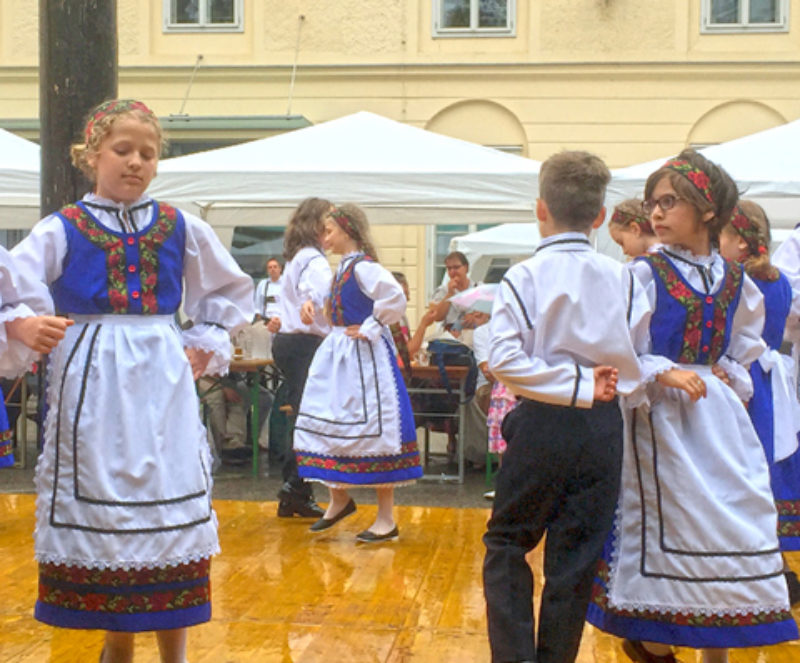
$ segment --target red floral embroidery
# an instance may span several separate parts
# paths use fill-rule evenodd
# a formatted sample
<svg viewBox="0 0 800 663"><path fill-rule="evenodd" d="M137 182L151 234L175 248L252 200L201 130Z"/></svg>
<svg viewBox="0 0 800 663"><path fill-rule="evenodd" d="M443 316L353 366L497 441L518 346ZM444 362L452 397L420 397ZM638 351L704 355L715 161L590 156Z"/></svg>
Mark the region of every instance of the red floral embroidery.
<svg viewBox="0 0 800 663"><path fill-rule="evenodd" d="M0 460L11 457L13 452L13 448L12 439L13 435L11 430L7 430L0 433Z"/></svg>
<svg viewBox="0 0 800 663"><path fill-rule="evenodd" d="M800 516L800 500L776 500L775 503L779 516Z"/></svg>
<svg viewBox="0 0 800 663"><path fill-rule="evenodd" d="M670 295L680 303L686 311L685 329L681 351L677 361L684 364L696 364L701 353L704 318L703 313L703 297L687 286L678 273L663 255L653 254L645 258L652 264ZM726 273L723 285L714 297L711 340L705 363L710 365L717 362L722 355L726 344L726 323L731 304L741 285L743 272L739 265L726 262Z"/></svg>
<svg viewBox="0 0 800 663"><path fill-rule="evenodd" d="M307 456L301 452L297 454L297 462L299 466L316 468L348 474L371 474L397 471L419 466L420 462L417 452L417 443L413 441L401 444L400 456L377 457L373 459L365 459L361 458L350 460L334 457Z"/></svg>
<svg viewBox="0 0 800 663"><path fill-rule="evenodd" d="M196 562L165 568L128 570L120 569L91 569L83 567L48 564L40 564L39 601L59 608L85 611L134 614L184 609L205 604L210 601L210 589L209 582L210 560L205 559ZM127 592L119 592L120 588L127 588ZM185 586L164 587L171 584Z"/></svg>
<svg viewBox="0 0 800 663"><path fill-rule="evenodd" d="M704 197L710 203L714 203L711 187L710 179L706 173L692 165L689 161L682 159L670 159L661 167L670 169L682 175L690 181Z"/></svg>
<svg viewBox="0 0 800 663"><path fill-rule="evenodd" d="M800 521L791 521L779 520L778 527L778 537L796 537L800 536Z"/></svg>
<svg viewBox="0 0 800 663"><path fill-rule="evenodd" d="M610 572L607 562L601 560L593 586L591 601L605 612L622 617L648 621L653 621L680 626L707 627L724 627L751 626L776 623L792 619L791 612L787 610L765 611L756 613L738 614L726 614L668 613L639 609L635 610L621 609L610 606L606 588Z"/></svg>
<svg viewBox="0 0 800 663"><path fill-rule="evenodd" d="M119 314L129 313L129 294L124 270L127 262L123 240L126 235L117 235L105 230L78 205L72 204L61 209L60 214L74 225L84 237L103 250L106 254L108 297L112 313ZM158 304L155 292L158 281L158 251L176 228L177 214L175 208L165 204L158 204L159 210L158 216L148 232L139 238L139 270L141 285L141 293L142 313L155 315L158 311Z"/></svg>

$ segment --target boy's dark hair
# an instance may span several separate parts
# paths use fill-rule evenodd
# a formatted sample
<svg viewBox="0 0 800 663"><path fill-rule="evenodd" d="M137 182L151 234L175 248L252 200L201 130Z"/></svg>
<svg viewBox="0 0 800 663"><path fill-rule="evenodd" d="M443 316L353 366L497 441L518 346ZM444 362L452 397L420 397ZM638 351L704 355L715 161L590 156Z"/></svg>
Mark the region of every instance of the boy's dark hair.
<svg viewBox="0 0 800 663"><path fill-rule="evenodd" d="M539 194L546 204L551 216L556 223L572 230L587 231L602 209L605 199L606 187L611 178L610 170L599 157L584 151L563 151L550 157L542 164L539 174Z"/></svg>

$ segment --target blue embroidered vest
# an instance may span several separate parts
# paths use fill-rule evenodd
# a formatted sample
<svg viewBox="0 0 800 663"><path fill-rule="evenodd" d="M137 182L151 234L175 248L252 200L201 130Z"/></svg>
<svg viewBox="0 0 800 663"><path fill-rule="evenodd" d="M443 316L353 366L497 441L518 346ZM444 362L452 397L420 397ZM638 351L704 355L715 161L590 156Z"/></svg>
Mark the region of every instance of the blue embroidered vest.
<svg viewBox="0 0 800 663"><path fill-rule="evenodd" d="M660 252L639 258L648 263L654 275L657 290L656 309L651 317L650 332L654 354L662 355L679 364L697 364L712 365L722 357L729 344L733 315L738 305L743 281L743 270L740 265L726 261L724 277L716 292L709 294L700 293L687 283L670 260Z"/></svg>
<svg viewBox="0 0 800 663"><path fill-rule="evenodd" d="M356 264L363 260L372 261L370 257L362 255L351 260L345 268L334 280L331 293L331 318L333 326L347 326L356 324L360 325L367 317L372 316L374 301L361 291L354 274Z"/></svg>
<svg viewBox="0 0 800 663"><path fill-rule="evenodd" d="M185 245L185 222L180 211L166 204L153 202L153 217L151 222L139 232L129 233L114 231L101 224L81 202L65 206L57 214L63 224L67 241L67 251L63 264L61 276L50 285L57 312L87 314L174 314L181 303L184 249Z"/></svg>

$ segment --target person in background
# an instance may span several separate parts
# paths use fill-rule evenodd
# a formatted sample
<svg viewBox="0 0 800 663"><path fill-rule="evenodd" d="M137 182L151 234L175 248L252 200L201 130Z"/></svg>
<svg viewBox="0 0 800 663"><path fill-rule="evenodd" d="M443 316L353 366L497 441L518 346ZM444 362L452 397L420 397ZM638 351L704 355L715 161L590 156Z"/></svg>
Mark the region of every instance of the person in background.
<svg viewBox="0 0 800 663"><path fill-rule="evenodd" d="M256 312L256 319L268 321L274 317L279 315L280 309L279 304L279 300L282 281L282 274L283 268L279 260L274 257L267 259L266 266L267 278L261 280L256 287L254 304Z"/></svg>
<svg viewBox="0 0 800 663"><path fill-rule="evenodd" d="M434 321L443 323L444 330L448 332L452 329L459 330L463 327L463 311L451 306L450 299L453 295L478 284L468 277L469 263L465 255L459 251L453 251L445 257L445 266L448 277L448 282L438 287L434 292L431 303L436 305L434 309Z"/></svg>
<svg viewBox="0 0 800 663"><path fill-rule="evenodd" d="M396 279L378 263L375 249L370 238L366 215L357 205L345 204L334 210L326 221L325 248L342 257L332 288L329 307L333 329L320 346L310 367L296 426L296 449L300 476L323 482L328 486L331 498L324 516L311 526L311 532L325 531L357 509L348 492L353 487L370 487L376 489L378 508L375 523L355 536L358 542L375 543L397 539L399 535L393 512L395 486L408 484L422 476L410 401L398 367L388 327L400 321L406 309L406 298Z"/></svg>
<svg viewBox="0 0 800 663"><path fill-rule="evenodd" d="M613 240L620 246L627 257L633 259L650 252L652 248L658 244L658 239L647 216L643 212L640 199L634 198L623 201L616 206L609 222L609 233Z"/></svg>
<svg viewBox="0 0 800 663"><path fill-rule="evenodd" d="M800 451L797 440L800 406L797 402L795 378L796 366L778 352L784 338L791 339L798 336L798 324L786 325L787 319L800 320L800 293L792 288L787 278L770 261L769 249L771 238L769 219L763 209L753 201L741 200L735 209L731 221L722 228L719 240L719 253L727 260L743 264L745 271L764 295L766 318L762 335L768 349L750 365L750 375L753 382L753 396L746 406L765 452L770 468L771 483L778 515L778 534L782 552L800 550L800 533L797 526L797 515L800 504ZM784 567L792 605L800 601L800 581L785 562Z"/></svg>
<svg viewBox="0 0 800 663"><path fill-rule="evenodd" d="M315 502L311 484L299 477L294 449L294 427L309 369L316 350L330 331L330 324L324 313L324 304L330 293L332 272L322 248L326 220L334 207L329 200L312 197L301 202L290 219L284 237L284 257L286 261L281 292L279 300L280 312L269 321L268 329L275 333L272 346L274 361L283 374L286 385L286 403L290 408L283 452L282 472L284 483L278 494L278 516L290 518L296 515L306 518L320 518L324 512Z"/></svg>

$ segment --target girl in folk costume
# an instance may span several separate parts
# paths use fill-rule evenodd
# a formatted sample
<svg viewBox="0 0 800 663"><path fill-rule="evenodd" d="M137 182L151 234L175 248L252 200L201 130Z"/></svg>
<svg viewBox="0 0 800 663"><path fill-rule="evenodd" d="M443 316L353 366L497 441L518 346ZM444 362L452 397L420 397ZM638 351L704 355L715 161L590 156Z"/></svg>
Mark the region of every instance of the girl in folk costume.
<svg viewBox="0 0 800 663"><path fill-rule="evenodd" d="M324 313L324 303L330 292L332 272L322 248L325 229L325 220L334 206L328 200L312 197L301 202L290 219L284 235L284 257L287 262L283 273L278 315L270 320L267 326L270 331L277 332L273 340L272 352L276 364L283 374L286 391L286 405L290 405L282 465L283 485L278 493L278 517L289 518L296 516L318 519L324 512L315 502L311 484L300 478L293 449L294 427L310 365L317 349L331 329Z"/></svg>
<svg viewBox="0 0 800 663"><path fill-rule="evenodd" d="M667 162L647 179L643 206L663 247L633 262L632 269L647 292L652 310L649 335L640 346L648 348L640 358L644 378L636 409L625 409L625 441L621 490L614 528L607 544L587 618L598 627L626 639L622 647L633 660L643 663L675 661L669 644L703 649L705 663L727 661L727 648L767 645L799 637L789 609L787 588L777 537L777 519L764 452L742 402L752 397L752 384L747 367L763 353L764 304L760 291L738 264L725 261L714 248L721 229L730 218L738 196L735 184L725 172L691 149Z"/></svg>
<svg viewBox="0 0 800 663"><path fill-rule="evenodd" d="M658 238L654 232L648 216L643 212L640 199L633 198L625 200L616 206L609 222L609 233L612 238L622 249L626 256L633 259L650 252L654 246L658 244Z"/></svg>
<svg viewBox="0 0 800 663"><path fill-rule="evenodd" d="M334 211L326 222L325 248L343 256L334 279L330 300L330 313L333 329L314 355L296 424L295 443L300 476L324 482L330 489L330 502L324 515L310 529L315 532L324 531L357 509L347 490L354 486L371 486L377 490L378 510L374 524L356 536L360 542L374 542L396 539L399 533L393 517L393 491L395 486L411 482L422 475L416 443L416 435L409 397L397 364L389 326L399 321L405 312L406 302L402 288L389 271L378 264L363 211L355 205L344 205Z"/></svg>
<svg viewBox="0 0 800 663"><path fill-rule="evenodd" d="M763 445L770 468L772 486L779 518L779 540L783 551L800 550L800 456L797 433L800 422L800 406L797 401L793 363L790 358L778 353L788 318L795 321L800 320L800 293L793 290L786 276L771 264L769 255L770 235L769 221L763 209L754 202L745 200L736 207L730 222L722 230L719 243L721 255L728 260L743 263L745 270L764 296L766 319L762 336L769 349L749 367L754 391L747 408L756 431ZM786 571L790 592L795 600L800 599L798 578L787 567ZM800 337L795 323L787 331L789 336Z"/></svg>
<svg viewBox="0 0 800 663"><path fill-rule="evenodd" d="M26 270L19 268L5 247L0 248L0 324L0 347L0 377L14 377L25 372L37 358L37 353L48 353L64 336L65 330L73 321L45 314L52 313L52 302L45 286ZM13 449L13 432L10 428L2 390L0 390L0 468L9 467L14 464Z"/></svg>
<svg viewBox="0 0 800 663"><path fill-rule="evenodd" d="M132 661L134 631L156 631L162 662L185 662L186 627L210 620L209 568L211 555L218 552L217 523L211 504L210 460L206 434L199 417L194 381L203 374L226 373L230 355L230 333L248 323L254 315L252 280L240 270L206 222L148 197L144 192L154 176L162 146L161 128L155 115L140 101L114 100L99 105L87 119L84 142L72 147L73 162L95 182L94 192L42 220L11 253L49 287L55 309L75 321L49 361L46 396L48 407L44 428L44 449L36 468L37 508L34 552L39 563L39 593L34 616L40 621L60 627L107 630L101 662ZM181 333L173 320L180 303L195 326Z"/></svg>

